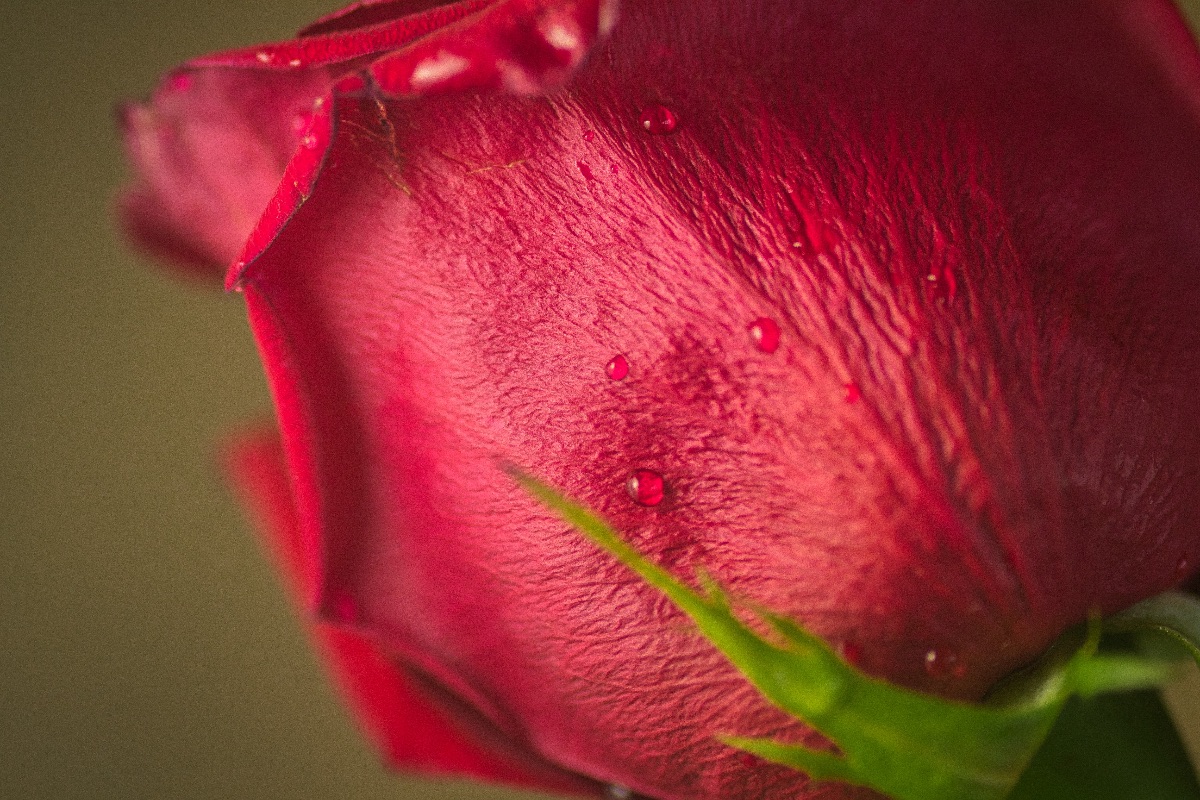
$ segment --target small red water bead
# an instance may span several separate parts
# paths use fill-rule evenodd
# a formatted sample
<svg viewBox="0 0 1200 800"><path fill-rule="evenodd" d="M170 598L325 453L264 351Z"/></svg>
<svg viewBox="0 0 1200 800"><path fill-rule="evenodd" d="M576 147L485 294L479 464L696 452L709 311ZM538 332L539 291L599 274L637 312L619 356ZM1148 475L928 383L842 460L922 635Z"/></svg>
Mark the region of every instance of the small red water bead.
<svg viewBox="0 0 1200 800"><path fill-rule="evenodd" d="M675 130L678 123L675 114L669 109L661 105L652 105L643 110L640 117L640 122L643 128L648 132L655 135L669 134Z"/></svg>
<svg viewBox="0 0 1200 800"><path fill-rule="evenodd" d="M589 129L584 132L583 135L584 140L589 143L594 141L596 137L595 131Z"/></svg>
<svg viewBox="0 0 1200 800"><path fill-rule="evenodd" d="M605 371L608 377L616 382L622 380L628 375L629 369L629 365L625 356L618 354L611 359L605 367Z"/></svg>
<svg viewBox="0 0 1200 800"><path fill-rule="evenodd" d="M640 505L647 506L656 506L664 499L664 482L661 475L651 470L645 469L637 469L627 481L626 488L631 498Z"/></svg>
<svg viewBox="0 0 1200 800"><path fill-rule="evenodd" d="M747 329L756 346L760 351L770 354L777 350L780 340L780 330L778 324L770 318L760 317L753 321Z"/></svg>
<svg viewBox="0 0 1200 800"><path fill-rule="evenodd" d="M937 679L954 678L962 678L966 673L966 665L962 663L955 653L948 651L940 651L935 649L927 651L924 661L925 671L929 676Z"/></svg>
<svg viewBox="0 0 1200 800"><path fill-rule="evenodd" d="M861 391L858 385L852 381L848 383L844 384L845 394L845 402L849 404L855 404L861 397Z"/></svg>

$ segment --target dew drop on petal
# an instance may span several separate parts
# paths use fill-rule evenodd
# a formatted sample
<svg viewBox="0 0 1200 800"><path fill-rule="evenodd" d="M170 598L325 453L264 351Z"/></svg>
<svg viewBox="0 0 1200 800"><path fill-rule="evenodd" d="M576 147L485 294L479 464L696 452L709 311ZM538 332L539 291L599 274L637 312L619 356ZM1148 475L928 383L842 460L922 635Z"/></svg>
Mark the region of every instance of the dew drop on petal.
<svg viewBox="0 0 1200 800"><path fill-rule="evenodd" d="M671 134L677 127L677 118L671 110L661 105L652 105L643 110L640 117L640 123L645 131L655 135Z"/></svg>
<svg viewBox="0 0 1200 800"><path fill-rule="evenodd" d="M619 165L616 163L612 163L610 166L610 170L611 174L615 176L619 174Z"/></svg>
<svg viewBox="0 0 1200 800"><path fill-rule="evenodd" d="M926 653L924 660L925 671L929 676L937 679L954 678L962 678L967 669L954 652L942 650L932 649Z"/></svg>
<svg viewBox="0 0 1200 800"><path fill-rule="evenodd" d="M578 168L585 179L590 182L596 180L595 176L590 166L585 162L581 160L576 162Z"/></svg>
<svg viewBox="0 0 1200 800"><path fill-rule="evenodd" d="M778 324L770 318L761 317L754 320L747 329L750 336L755 345L760 351L770 354L777 350L780 340L780 330Z"/></svg>
<svg viewBox="0 0 1200 800"><path fill-rule="evenodd" d="M954 302L957 291L957 282L954 275L948 268L938 268L928 273L925 277L927 291L932 299L943 304L949 304Z"/></svg>
<svg viewBox="0 0 1200 800"><path fill-rule="evenodd" d="M664 482L662 476L656 472L646 469L637 469L631 476L627 482L626 487L631 498L640 505L647 506L656 506L664 499Z"/></svg>
<svg viewBox="0 0 1200 800"><path fill-rule="evenodd" d="M192 76L187 73L181 72L175 74L170 77L168 87L172 91L182 93L188 91L192 84Z"/></svg>
<svg viewBox="0 0 1200 800"><path fill-rule="evenodd" d="M596 139L596 134L594 130L588 129L583 134L583 139L587 142L592 142Z"/></svg>
<svg viewBox="0 0 1200 800"><path fill-rule="evenodd" d="M266 51L258 51L255 56L256 60L260 63L265 64L271 63L273 59L272 54Z"/></svg>
<svg viewBox="0 0 1200 800"><path fill-rule="evenodd" d="M296 68L300 67L302 63L301 59L297 58L294 58L288 61L288 66L292 68Z"/></svg>
<svg viewBox="0 0 1200 800"><path fill-rule="evenodd" d="M318 139L316 135L309 132L300 139L300 145L306 149L312 149L316 147L318 143Z"/></svg>
<svg viewBox="0 0 1200 800"><path fill-rule="evenodd" d="M618 354L611 359L607 364L605 368L605 372L609 378L615 381L623 380L628 374L629 370L629 366L628 361L624 355Z"/></svg>
<svg viewBox="0 0 1200 800"><path fill-rule="evenodd" d="M861 391L858 385L853 382L849 382L843 385L845 393L844 397L846 404L856 404L861 397Z"/></svg>

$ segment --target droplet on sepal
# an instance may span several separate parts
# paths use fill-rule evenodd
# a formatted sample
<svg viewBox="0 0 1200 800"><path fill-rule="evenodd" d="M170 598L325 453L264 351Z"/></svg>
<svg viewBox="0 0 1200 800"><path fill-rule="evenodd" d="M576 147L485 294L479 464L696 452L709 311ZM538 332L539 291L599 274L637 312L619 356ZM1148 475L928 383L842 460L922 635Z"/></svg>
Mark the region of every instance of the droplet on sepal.
<svg viewBox="0 0 1200 800"><path fill-rule="evenodd" d="M775 352L779 345L781 333L778 324L772 319L765 317L761 317L754 320L747 329L750 336L755 345L760 351L770 354Z"/></svg>
<svg viewBox="0 0 1200 800"><path fill-rule="evenodd" d="M610 379L616 381L622 380L628 375L629 369L628 361L624 355L618 354L611 359L607 364L605 368L605 372Z"/></svg>
<svg viewBox="0 0 1200 800"><path fill-rule="evenodd" d="M626 488L631 498L638 504L644 506L656 506L663 500L665 492L664 481L660 473L647 469L637 469L626 482Z"/></svg>
<svg viewBox="0 0 1200 800"><path fill-rule="evenodd" d="M678 123L677 117L671 110L661 105L651 105L643 110L640 117L640 122L645 131L655 135L671 134L676 128Z"/></svg>

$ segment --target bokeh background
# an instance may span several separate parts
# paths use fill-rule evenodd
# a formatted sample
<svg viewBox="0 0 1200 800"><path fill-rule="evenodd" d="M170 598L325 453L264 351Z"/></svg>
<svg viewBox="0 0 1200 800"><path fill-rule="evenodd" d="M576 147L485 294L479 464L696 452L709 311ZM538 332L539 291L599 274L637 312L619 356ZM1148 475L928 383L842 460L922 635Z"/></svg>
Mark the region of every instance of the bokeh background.
<svg viewBox="0 0 1200 800"><path fill-rule="evenodd" d="M388 774L367 749L329 689L270 566L224 485L214 459L220 439L248 420L270 418L269 402L239 298L181 282L140 260L124 247L109 218L110 197L124 173L111 110L121 98L146 95L161 72L192 54L283 37L336 5L338 0L137 0L6 2L0 8L0 451L0 799L15 800L185 798L403 798L511 800L528 795L463 783L420 781ZM1170 703L1200 754L1200 678L1171 689Z"/></svg>

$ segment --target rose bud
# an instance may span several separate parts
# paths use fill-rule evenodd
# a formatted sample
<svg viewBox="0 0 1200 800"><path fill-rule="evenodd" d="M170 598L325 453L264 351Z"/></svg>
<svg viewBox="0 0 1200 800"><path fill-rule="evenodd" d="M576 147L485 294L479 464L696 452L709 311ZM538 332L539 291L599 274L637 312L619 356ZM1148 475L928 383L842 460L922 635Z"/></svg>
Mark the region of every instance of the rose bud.
<svg viewBox="0 0 1200 800"><path fill-rule="evenodd" d="M379 0L359 3L305 30L295 41L205 57L171 76L149 104L127 111L129 146L140 171L125 207L132 234L161 251L230 267L228 285L243 292L277 405L284 456L261 443L234 460L299 574L302 600L329 634L344 683L394 762L590 793L610 784L663 800L876 796L754 760L714 738L724 733L817 742L815 734L772 707L665 600L524 493L502 470L511 461L598 513L651 560L675 574L707 573L731 593L804 624L869 673L909 688L975 700L1095 610L1108 614L1192 578L1200 555L1200 221L1200 56L1177 12L1163 0L1061 3L668 1L590 2L510 0L440 4Z"/></svg>

